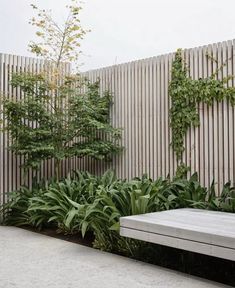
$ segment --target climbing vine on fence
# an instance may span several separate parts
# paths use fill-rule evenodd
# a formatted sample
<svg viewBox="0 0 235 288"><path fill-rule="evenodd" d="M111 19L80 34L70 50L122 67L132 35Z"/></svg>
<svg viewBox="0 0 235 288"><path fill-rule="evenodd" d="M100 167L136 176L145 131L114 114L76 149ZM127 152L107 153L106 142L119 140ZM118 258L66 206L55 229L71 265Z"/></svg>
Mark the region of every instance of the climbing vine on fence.
<svg viewBox="0 0 235 288"><path fill-rule="evenodd" d="M182 51L180 48L176 53L172 68L172 78L169 87L169 96L171 97L170 124L172 131L172 140L171 144L173 149L176 154L178 161L182 160L182 154L184 150L184 138L188 130L192 126L196 127L200 125L198 106L199 103L205 103L208 105L212 105L214 100L221 102L222 100L226 99L233 105L235 105L235 87L227 87L225 85L232 76L227 77L220 80L216 79L216 72L207 78L196 80L187 75L187 68L182 56Z"/></svg>

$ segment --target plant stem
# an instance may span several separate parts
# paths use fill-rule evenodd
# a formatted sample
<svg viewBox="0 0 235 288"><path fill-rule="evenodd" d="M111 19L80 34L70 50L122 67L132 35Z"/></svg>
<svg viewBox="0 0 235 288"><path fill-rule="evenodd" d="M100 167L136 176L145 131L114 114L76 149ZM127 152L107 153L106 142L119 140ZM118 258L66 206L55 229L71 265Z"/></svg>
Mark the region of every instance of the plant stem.
<svg viewBox="0 0 235 288"><path fill-rule="evenodd" d="M61 171L61 160L59 159L55 159L55 172L57 183L60 179Z"/></svg>

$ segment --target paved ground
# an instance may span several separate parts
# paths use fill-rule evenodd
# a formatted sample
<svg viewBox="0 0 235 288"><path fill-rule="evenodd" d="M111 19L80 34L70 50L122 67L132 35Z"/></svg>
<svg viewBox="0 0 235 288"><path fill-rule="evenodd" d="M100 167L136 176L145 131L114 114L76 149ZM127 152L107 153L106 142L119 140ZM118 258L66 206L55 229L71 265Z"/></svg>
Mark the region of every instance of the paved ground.
<svg viewBox="0 0 235 288"><path fill-rule="evenodd" d="M102 252L82 246L17 228L11 227L0 227L0 288L8 288L12 287L21 288L73 288L77 287L88 288L148 288L152 287L157 288L204 288L229 287L201 279L193 277L155 266L135 261L130 259L107 253Z"/></svg>

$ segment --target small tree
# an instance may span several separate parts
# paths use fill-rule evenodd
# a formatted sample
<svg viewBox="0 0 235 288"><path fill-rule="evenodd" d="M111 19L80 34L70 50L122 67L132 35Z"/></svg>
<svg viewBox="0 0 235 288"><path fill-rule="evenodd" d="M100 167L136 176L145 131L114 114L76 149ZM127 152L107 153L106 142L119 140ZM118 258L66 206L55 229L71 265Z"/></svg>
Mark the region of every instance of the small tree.
<svg viewBox="0 0 235 288"><path fill-rule="evenodd" d="M67 7L69 11L69 15L63 26L59 26L53 19L50 13L44 10L39 10L36 6L32 5L34 9L38 11L38 19L32 18L31 23L40 30L35 33L42 40L38 43L30 43L30 48L33 53L44 58L44 68L39 74L21 73L13 75L11 83L12 87L20 87L23 96L21 100L4 99L4 105L6 124L6 128L10 133L12 140L11 149L18 155L25 155L24 167L36 169L40 166L42 160L54 158L55 164L56 176L59 180L61 163L63 159L75 156L79 157L90 156L97 159L110 159L112 154L118 152L121 148L118 143L120 136L120 130L112 127L110 123L109 114L112 97L109 92L99 95L99 81L91 83L77 74L73 75L66 72L67 62L77 62L80 51L77 51L80 46L80 41L87 32L80 27L79 14L81 8L75 0L72 5Z"/></svg>

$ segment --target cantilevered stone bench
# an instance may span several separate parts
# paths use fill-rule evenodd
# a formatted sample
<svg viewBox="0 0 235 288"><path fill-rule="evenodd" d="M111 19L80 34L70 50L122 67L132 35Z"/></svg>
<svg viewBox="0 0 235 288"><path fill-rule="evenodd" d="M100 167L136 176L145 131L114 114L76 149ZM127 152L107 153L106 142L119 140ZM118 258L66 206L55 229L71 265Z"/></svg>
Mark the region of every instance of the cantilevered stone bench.
<svg viewBox="0 0 235 288"><path fill-rule="evenodd" d="M168 246L181 249L208 255L235 261L235 214L231 213L220 212L195 209L178 209L176 210L172 210L125 217L121 217L120 222L120 235L127 237Z"/></svg>

